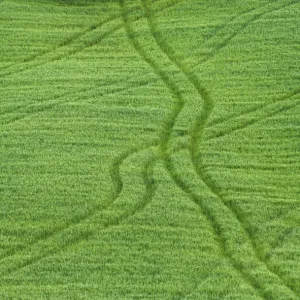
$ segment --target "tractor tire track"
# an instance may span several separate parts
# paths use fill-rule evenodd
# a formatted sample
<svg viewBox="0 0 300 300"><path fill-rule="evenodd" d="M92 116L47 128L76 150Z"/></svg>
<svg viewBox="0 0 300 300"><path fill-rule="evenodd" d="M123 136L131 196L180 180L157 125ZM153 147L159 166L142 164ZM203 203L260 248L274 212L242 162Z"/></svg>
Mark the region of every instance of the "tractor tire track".
<svg viewBox="0 0 300 300"><path fill-rule="evenodd" d="M11 75L19 74L25 71L34 69L35 68L44 65L67 58L70 56L74 55L79 52L96 45L100 43L104 39L118 30L122 28L122 24L115 24L105 32L100 35L95 39L86 41L82 41L80 45L73 45L74 49L68 49L73 44L71 43L63 46L56 49L58 50L62 50L66 47L65 51L62 51L62 53L57 53L56 56L54 51L54 57L45 58L45 61L30 61L19 66L19 68L15 70L7 70L1 73L0 77L4 78ZM107 25L111 26L111 23L116 19L112 19L102 24L103 26ZM85 33L90 33L98 29L102 29L102 25L101 27L96 27L95 29L89 30ZM79 36L80 37L84 37L84 34ZM78 39L73 40L78 42ZM53 52L48 52L51 53Z"/></svg>
<svg viewBox="0 0 300 300"><path fill-rule="evenodd" d="M273 274L280 280L282 285L284 286L293 293L293 296L296 296L295 292L291 286L286 282L283 279L278 273L275 273L275 270L271 268L267 262L263 260L255 244L252 236L243 223L237 212L230 207L223 198L220 193L220 190L217 186L212 178L208 174L204 172L204 166L202 161L200 157L199 158L200 153L197 154L197 140L199 145L202 139L202 135L204 130L205 125L212 111L213 105L212 101L209 96L201 86L196 76L192 77L191 76L187 76L195 87L198 86L196 89L204 100L204 109L202 114L199 118L194 127L192 137L192 144L190 149L192 156L193 165L197 173L202 180L215 196L231 211L238 222L242 228L247 237L254 252L255 257L262 263L264 264L269 273ZM298 104L292 103L292 104L281 107L269 114L268 117L272 116L284 110L287 110ZM265 14L286 7L295 3L297 1L293 1L290 3L285 5L267 12L260 14L255 19L259 18ZM187 70L178 63L178 67L183 71ZM251 23L247 22L246 26ZM254 123L252 121L249 125ZM157 34L157 30L152 30L155 31ZM254 21L254 17L251 21Z"/></svg>
<svg viewBox="0 0 300 300"><path fill-rule="evenodd" d="M205 63L211 59L222 50L229 45L231 41L243 31L250 25L254 22L258 20L267 14L271 13L276 11L298 3L298 0L292 0L285 4L278 7L275 7L268 10L267 11L259 12L254 11L254 16L244 23L236 30L229 35L229 36L224 39L207 54L194 65L192 69L194 69ZM270 3L264 5L258 9L256 10L258 10L265 7L270 5ZM231 23L226 23L224 29L229 24ZM281 0L277 2L281 3ZM276 5L277 3L273 4Z"/></svg>
<svg viewBox="0 0 300 300"><path fill-rule="evenodd" d="M251 255L255 257L258 262L263 264L268 273L268 283L274 286L281 285L282 291L285 295L283 299L298 299L296 293L291 285L273 268L270 265L264 258L258 249L250 232L239 215L238 211L226 203L225 199L223 197L219 188L212 177L205 171L204 162L202 161L201 152L199 149L200 145L204 140L203 136L206 123L212 111L204 112L200 118L198 124L195 125L193 132L193 136L191 149L193 165L198 175L210 190L217 198L231 213L232 217L236 219L243 232L240 233L245 235L248 241L246 241L254 252ZM274 295L264 287L263 280L266 278L260 277L261 283L256 282L255 286L259 286L262 290L262 295L267 299L274 299ZM256 281L256 275L248 274L252 277L251 281ZM246 126L250 125L256 122L250 121ZM239 258L236 263L239 265ZM240 125L237 129L241 129ZM294 106L292 104L289 108Z"/></svg>
<svg viewBox="0 0 300 300"><path fill-rule="evenodd" d="M232 210L221 196L214 182L203 170L203 163L196 165L202 161L197 160L197 142L201 143L203 131L209 117L213 108L213 103L208 93L198 80L197 76L192 74L181 62L177 60L173 50L167 45L163 39L159 38L158 29L153 18L153 14L148 7L148 0L140 0L142 3L147 17L150 30L158 46L179 69L183 72L186 77L194 87L199 95L204 101L202 112L195 124L191 134L192 138L192 142L190 148L190 152L194 169L203 182L204 182L209 189L231 213L238 223L244 232L252 249L253 249L255 258L263 264L264 264L269 273L273 274L279 278L284 286L287 286L279 275L274 273L265 262L261 260L259 253L249 232L235 211ZM169 166L168 171L172 170ZM186 188L183 191L188 192ZM179 183L177 178L177 183Z"/></svg>
<svg viewBox="0 0 300 300"><path fill-rule="evenodd" d="M217 196L205 190L206 183L199 181L199 177L193 168L192 162L182 164L179 160L185 159L186 155L178 152L175 160L174 155L165 161L166 167L175 184L187 194L193 202L199 206L202 212L210 223L218 240L220 249L222 253L229 261L236 271L241 274L242 278L255 290L262 299L299 299L294 291L285 285L280 277L269 270L268 266L253 254L253 250L249 244L249 239L240 225L240 221L236 217L234 212L228 207L219 201ZM181 159L180 155L184 155ZM188 176L184 176L186 172ZM193 173L189 170L193 170Z"/></svg>
<svg viewBox="0 0 300 300"><path fill-rule="evenodd" d="M19 111L27 110L27 112L20 112L20 114L11 118L8 118L8 120L3 120L3 116L7 116L7 113L0 115L0 125L7 125L39 114L52 109L69 103L70 102L74 103L85 99L89 99L91 96L91 91L95 90L96 96L102 97L119 93L129 90L137 89L143 86L147 86L150 83L156 82L156 80L151 81L146 81L133 86L129 86L120 88L112 88L112 91L106 92L96 91L97 87L96 85L91 88L83 88L71 93L68 92L58 95L45 103L36 105L32 104L25 106L20 107ZM75 96L70 100L58 100L67 96ZM16 110L11 113L16 114Z"/></svg>
<svg viewBox="0 0 300 300"><path fill-rule="evenodd" d="M227 214L231 213L231 217L235 219L237 223L236 227L241 227L240 236L244 235L246 239L244 243L251 249L251 253L248 254L248 259L256 260L258 265L263 264L262 268L265 269L264 273L264 277L260 278L261 280L261 288L264 289L263 279L268 278L268 284L274 286L280 286L281 290L281 294L285 293L285 297L281 299L298 299L298 297L292 286L278 273L278 271L272 268L262 253L258 248L252 235L250 231L243 221L239 214L239 212L234 206L230 206L226 201L223 196L221 190L209 173L205 172L204 164L202 160L201 153L197 153L199 154L194 154L194 160L193 164L196 168L197 173L202 180L210 190L228 211ZM263 293L267 299L274 299L274 296L270 296L270 291L266 290ZM255 280L256 275L249 274ZM236 261L242 261L243 257L242 257ZM238 249L238 245L236 245L236 249ZM236 233L237 237L238 235L237 231Z"/></svg>
<svg viewBox="0 0 300 300"><path fill-rule="evenodd" d="M244 129L260 121L263 121L264 119L272 117L280 113L288 110L294 107L299 104L299 101L293 102L290 103L289 99L300 93L300 90L298 89L273 102L269 104L263 105L247 111L241 114L237 115L234 114L224 119L212 121L207 128L212 128L211 134L208 129L208 135L202 139L205 140L209 140L218 138L226 136L236 131ZM275 272L274 268L272 268L268 262L271 255L261 255L261 260L265 261L265 262L270 272L276 273ZM264 15L271 12L287 7L299 2L297 1L293 1L283 6L264 13L259 16L259 18ZM284 282L283 278L278 274L276 274L287 287L292 291L293 291L294 297L297 297L296 292L292 286L290 286L288 282ZM213 181L212 178L207 179L210 181L212 185L215 185L216 191L220 192L218 188ZM222 131L214 131L216 129L214 125L220 125ZM248 120L238 120L242 116L247 116ZM227 124L230 128L225 130ZM235 213L238 217L238 213L236 210ZM255 113L259 114L258 118Z"/></svg>
<svg viewBox="0 0 300 300"><path fill-rule="evenodd" d="M146 14L150 30L158 46L181 71L192 85L201 98L204 100L203 107L203 111L197 121L191 134L192 136L192 142L189 150L193 163L193 168L196 169L193 158L193 146L198 140L198 138L201 133L200 127L203 128L213 109L213 104L208 93L200 83L197 77L192 74L180 61L176 59L174 52L163 39L159 37L158 29L153 18L153 14L148 6L147 0L141 0ZM243 279L251 285L254 290L258 290L250 275L242 272L237 263L232 257L232 253L227 253L225 246L225 241L220 232L220 225L215 221L211 221L215 218L211 211L201 203L198 195L193 194L179 174L175 172L172 166L170 156L164 160L166 169L167 169L170 176L177 186L187 194L191 200L199 206L203 214L204 214L214 230L215 235L218 237L219 247L222 251L223 256L228 258L231 264L236 270L236 271L242 275ZM207 182L201 177L202 180L207 186Z"/></svg>
<svg viewBox="0 0 300 300"><path fill-rule="evenodd" d="M162 81L168 89L175 100L175 104L169 117L166 121L162 131L160 135L160 149L163 156L167 149L168 140L170 139L171 129L174 125L177 117L182 109L184 105L184 101L181 92L177 87L170 79L164 71L160 69L158 65L155 60L148 56L146 52L142 47L135 37L134 33L130 24L133 21L129 21L129 17L124 4L124 0L120 0L119 2L122 10L123 18L127 35L129 41L133 47L144 61L150 66Z"/></svg>
<svg viewBox="0 0 300 300"><path fill-rule="evenodd" d="M61 42L56 46L51 49L42 52L35 55L34 55L24 58L22 62L20 63L15 64L11 66L8 66L8 68L22 65L22 63L29 63L50 53L51 53L55 52L61 48L69 45L75 41L79 39L85 35L90 33L119 17L118 15L113 15L109 18L99 23L90 25L90 26L80 32L77 33L72 35L72 36Z"/></svg>
<svg viewBox="0 0 300 300"><path fill-rule="evenodd" d="M115 159L111 167L110 173L112 180L112 185L111 200L104 205L98 206L91 209L89 213L82 217L73 219L67 225L30 244L25 248L20 248L0 257L1 264L0 269L0 273L2 277L16 272L22 269L37 263L42 260L59 253L74 245L90 238L100 231L104 230L112 226L117 226L126 220L144 209L151 202L156 190L156 184L153 175L153 168L156 162L156 155L150 147L135 148L123 153ZM126 159L135 154L144 151L149 151L150 148L150 154L141 172L143 184L145 187L145 191L142 196L142 201L137 200L133 206L128 206L127 210L114 209L119 212L116 217L106 216L105 212L115 205L123 190L123 182L120 173L120 167ZM95 218L100 213L104 214L101 225L93 225L84 223L93 217ZM98 231L95 233L95 226L99 226ZM25 250L25 254L22 254Z"/></svg>
<svg viewBox="0 0 300 300"><path fill-rule="evenodd" d="M203 198L192 190L189 186L184 180L182 175L178 175L182 172L176 172L175 164L172 161L171 157L170 157L164 161L166 170L167 170L171 178L178 188L184 192L199 208L201 213L206 219L210 225L213 230L213 232L217 239L218 247L220 250L222 256L227 259L230 264L238 274L240 274L243 280L251 286L253 290L257 293L260 298L265 299L260 287L256 281L248 273L244 271L244 269L238 262L238 260L234 259L232 253L228 251L226 246L227 239L223 236L222 231L222 227L219 221L216 217L216 213L208 206L210 205L205 205Z"/></svg>

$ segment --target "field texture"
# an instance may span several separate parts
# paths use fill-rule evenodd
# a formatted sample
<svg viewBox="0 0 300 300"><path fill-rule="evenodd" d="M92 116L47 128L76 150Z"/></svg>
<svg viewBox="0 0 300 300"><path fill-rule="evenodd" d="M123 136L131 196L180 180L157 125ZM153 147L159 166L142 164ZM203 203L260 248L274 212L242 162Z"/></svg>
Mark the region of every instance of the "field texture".
<svg viewBox="0 0 300 300"><path fill-rule="evenodd" d="M300 0L294 0L97 0L1 0L0 5L0 299L300 299Z"/></svg>

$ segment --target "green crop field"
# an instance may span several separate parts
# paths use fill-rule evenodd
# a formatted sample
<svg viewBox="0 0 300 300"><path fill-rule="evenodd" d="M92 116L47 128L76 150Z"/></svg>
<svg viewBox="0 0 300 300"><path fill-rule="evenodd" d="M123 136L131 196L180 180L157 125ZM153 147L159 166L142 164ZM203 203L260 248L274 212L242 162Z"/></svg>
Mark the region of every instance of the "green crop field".
<svg viewBox="0 0 300 300"><path fill-rule="evenodd" d="M1 0L0 5L0 299L221 299L300 299L300 0Z"/></svg>

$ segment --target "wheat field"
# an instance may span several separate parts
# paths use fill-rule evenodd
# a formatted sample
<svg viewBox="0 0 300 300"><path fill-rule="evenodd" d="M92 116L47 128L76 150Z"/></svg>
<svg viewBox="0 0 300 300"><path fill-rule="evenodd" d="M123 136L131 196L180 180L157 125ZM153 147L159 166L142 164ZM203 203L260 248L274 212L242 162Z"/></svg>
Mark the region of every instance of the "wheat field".
<svg viewBox="0 0 300 300"><path fill-rule="evenodd" d="M0 8L0 299L283 299L300 299L300 28L300 1L296 0L110 0L1 0Z"/></svg>

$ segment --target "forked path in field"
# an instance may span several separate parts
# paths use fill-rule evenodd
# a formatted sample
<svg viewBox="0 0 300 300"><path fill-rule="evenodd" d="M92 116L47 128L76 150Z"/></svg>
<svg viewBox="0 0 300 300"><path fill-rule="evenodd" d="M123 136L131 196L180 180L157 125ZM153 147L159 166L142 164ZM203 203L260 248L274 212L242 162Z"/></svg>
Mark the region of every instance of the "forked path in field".
<svg viewBox="0 0 300 300"><path fill-rule="evenodd" d="M219 200L220 209L225 211L228 223L228 218L232 218L232 223L235 223L236 230L232 232L233 237L228 236L227 233L222 233L222 230L217 232L222 236L221 240L225 241L224 236L234 245L243 241L244 246L251 250L249 252L248 263L256 264L256 270L248 270L248 274L244 272L245 268L245 260L244 255L237 255L237 253L231 253L226 247L224 252L230 257L234 266L240 270L244 277L247 277L254 287L258 287L262 296L267 297L273 297L279 286L283 299L292 299L296 297L293 291L287 285L281 277L272 270L262 258L250 234L237 213L230 208L220 194L218 189L213 179L204 170L204 166L201 160L201 153L196 149L202 141L203 130L212 111L213 107L212 99L210 98L208 93L202 85L196 75L178 60L175 52L166 44L164 39L160 38L159 31L156 25L153 17L153 13L150 9L150 5L148 0L141 0L147 17L150 30L158 46L168 57L184 74L186 78L194 87L198 94L203 100L203 109L201 113L198 117L190 131L191 141L189 149L191 155L193 167L200 178L205 184L213 195ZM191 191L180 177L179 173L175 174L174 171L177 167L171 166L171 157L166 157L166 166L175 182L186 192L190 194L196 203L201 201L195 201L195 195L191 195ZM207 218L214 216L215 222L220 224L214 226L214 228L225 228L224 220L218 219L218 211L214 211L212 206L208 205L204 205L204 210L202 205L202 209L207 212ZM271 285L275 291L270 292L265 288L266 284ZM257 275L257 271L259 273L264 272L263 276ZM242 246L238 244L233 247L237 248ZM178 116L178 115L175 116L175 120Z"/></svg>
<svg viewBox="0 0 300 300"><path fill-rule="evenodd" d="M180 113L183 108L184 101L180 92L178 88L174 84L165 72L160 68L155 59L151 58L151 54L147 54L146 50L144 50L140 43L136 39L129 19L130 17L128 14L126 7L123 1L120 1L120 3L124 13L124 20L126 27L127 34L133 46L140 55L154 70L160 77L175 99L175 104L172 113L171 119L165 123L165 127L161 135L161 148L163 160L165 161L165 165L171 177L178 186L191 197L193 201L199 205L199 201L195 199L196 196L192 194L190 190L185 185L184 181L178 173L174 172L172 167L170 164L170 157L167 153L168 147L168 143L171 136L171 132L176 120ZM216 234L219 238L219 231L217 222L213 222L212 226ZM224 241L220 246L222 253L226 256L232 261L232 259L224 249ZM202 210L206 216L209 221L211 219L211 215L200 205ZM240 272L236 265L233 262L233 266ZM243 271L242 273L243 277L245 277ZM251 282L249 283L254 286Z"/></svg>

